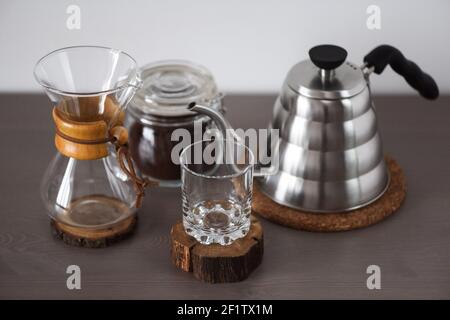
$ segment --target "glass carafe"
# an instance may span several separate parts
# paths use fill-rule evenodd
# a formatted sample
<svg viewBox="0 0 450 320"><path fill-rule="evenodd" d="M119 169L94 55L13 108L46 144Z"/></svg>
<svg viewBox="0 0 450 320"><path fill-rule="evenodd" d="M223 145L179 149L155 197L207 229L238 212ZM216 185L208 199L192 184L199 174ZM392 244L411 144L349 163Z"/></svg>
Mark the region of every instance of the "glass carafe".
<svg viewBox="0 0 450 320"><path fill-rule="evenodd" d="M61 224L77 228L101 229L110 227L135 214L139 189L129 173L134 173L132 165L120 163L117 154L117 144L111 143L123 139L122 143L126 146L127 132L121 125L124 117L124 109L141 83L139 77L135 60L124 52L109 48L90 46L79 46L60 49L50 53L37 62L34 72L36 79L43 88L54 105L53 116L56 126L55 145L59 151L51 162L42 180L41 193L46 208L51 218ZM120 132L120 137L112 136L112 132Z"/></svg>

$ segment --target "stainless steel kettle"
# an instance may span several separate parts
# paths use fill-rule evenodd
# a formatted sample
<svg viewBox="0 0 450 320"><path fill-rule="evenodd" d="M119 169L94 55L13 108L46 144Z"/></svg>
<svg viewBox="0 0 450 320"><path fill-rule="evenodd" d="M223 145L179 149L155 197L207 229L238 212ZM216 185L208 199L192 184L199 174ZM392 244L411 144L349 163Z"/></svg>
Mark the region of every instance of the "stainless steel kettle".
<svg viewBox="0 0 450 320"><path fill-rule="evenodd" d="M279 159L279 169L277 173L257 179L263 193L276 202L293 208L315 212L339 212L352 210L366 205L376 200L384 193L389 183L389 173L386 166L368 79L369 75L373 72L380 74L388 64L425 98L434 100L439 94L438 87L432 78L421 70L416 64L406 59L399 50L387 45L379 46L364 57L364 65L361 67L346 61L347 53L343 48L332 45L319 45L309 51L310 60L303 61L292 67L285 80L280 94L275 103L271 127L279 130L280 139L276 141Z"/></svg>

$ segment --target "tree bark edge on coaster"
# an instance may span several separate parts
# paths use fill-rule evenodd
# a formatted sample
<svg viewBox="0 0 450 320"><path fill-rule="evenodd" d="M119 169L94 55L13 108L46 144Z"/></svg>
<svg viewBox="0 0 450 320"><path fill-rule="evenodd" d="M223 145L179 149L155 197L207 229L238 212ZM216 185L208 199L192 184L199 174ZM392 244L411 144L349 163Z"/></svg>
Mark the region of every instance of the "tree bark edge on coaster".
<svg viewBox="0 0 450 320"><path fill-rule="evenodd" d="M110 227L104 229L94 230L83 228L79 228L71 226L52 220L50 224L54 236L69 245L88 248L101 248L109 246L130 236L133 232L137 223L137 215L133 215Z"/></svg>
<svg viewBox="0 0 450 320"><path fill-rule="evenodd" d="M263 232L261 224L256 218L252 216L250 230L246 236L233 242L232 244L225 246L218 244L204 245L200 243L194 238L185 233L182 222L178 222L172 227L171 234L171 257L172 261L176 267L184 271L193 273L194 277L202 281L212 283L223 283L243 281L261 264L263 256L264 250Z"/></svg>

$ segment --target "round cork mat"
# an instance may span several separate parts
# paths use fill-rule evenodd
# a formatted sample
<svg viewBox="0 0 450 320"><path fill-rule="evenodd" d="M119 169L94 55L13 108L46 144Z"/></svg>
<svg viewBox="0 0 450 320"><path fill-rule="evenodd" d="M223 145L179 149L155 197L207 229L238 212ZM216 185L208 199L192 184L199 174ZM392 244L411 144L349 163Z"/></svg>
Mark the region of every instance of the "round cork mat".
<svg viewBox="0 0 450 320"><path fill-rule="evenodd" d="M315 213L296 210L276 203L261 192L256 184L254 184L253 195L253 211L262 217L275 223L289 227L301 230L317 232L330 232L343 231L366 227L377 223L386 218L398 210L404 201L406 194L406 180L402 169L393 158L386 156L386 161L390 174L390 184L384 194L376 201L364 207L349 212L333 213Z"/></svg>
<svg viewBox="0 0 450 320"><path fill-rule="evenodd" d="M51 220L51 227L55 237L62 240L67 244L81 247L92 248L99 248L106 247L123 239L130 235L133 232L136 225L137 218L136 214L131 216L113 225L103 229L95 229L79 228L53 220Z"/></svg>

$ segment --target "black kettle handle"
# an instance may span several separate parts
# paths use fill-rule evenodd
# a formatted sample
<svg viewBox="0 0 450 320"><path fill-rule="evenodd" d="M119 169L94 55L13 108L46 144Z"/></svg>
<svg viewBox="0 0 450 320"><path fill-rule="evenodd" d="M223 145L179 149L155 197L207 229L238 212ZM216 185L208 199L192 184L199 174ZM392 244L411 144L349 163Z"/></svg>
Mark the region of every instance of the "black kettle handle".
<svg viewBox="0 0 450 320"><path fill-rule="evenodd" d="M437 85L433 78L418 67L416 63L406 59L402 53L397 49L388 45L382 45L375 48L364 57L364 61L368 67L373 67L376 74L380 74L385 68L389 64L394 71L404 77L407 83L421 94L424 98L432 100L437 98L439 95L439 90Z"/></svg>

